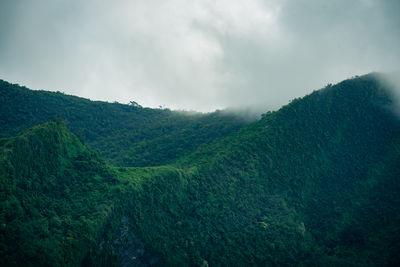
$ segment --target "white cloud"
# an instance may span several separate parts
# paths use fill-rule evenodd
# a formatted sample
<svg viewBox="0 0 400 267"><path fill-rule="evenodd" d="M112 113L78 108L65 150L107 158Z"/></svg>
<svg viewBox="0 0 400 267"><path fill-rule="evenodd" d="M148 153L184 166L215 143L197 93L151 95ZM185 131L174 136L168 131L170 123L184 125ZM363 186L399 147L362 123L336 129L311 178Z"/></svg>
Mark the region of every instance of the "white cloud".
<svg viewBox="0 0 400 267"><path fill-rule="evenodd" d="M39 2L4 0L0 5L0 28L3 36L0 40L0 78L39 89L58 90L94 99L125 102L134 100L145 106L208 110L230 106L261 106L266 109L284 104L291 98L301 96L330 82L335 82L353 75L374 71L389 71L398 69L400 60L399 7L398 1L382 0L333 1L301 0L270 1L254 0L244 1L210 0L193 1L177 0L164 1L154 0L81 1L49 0Z"/></svg>

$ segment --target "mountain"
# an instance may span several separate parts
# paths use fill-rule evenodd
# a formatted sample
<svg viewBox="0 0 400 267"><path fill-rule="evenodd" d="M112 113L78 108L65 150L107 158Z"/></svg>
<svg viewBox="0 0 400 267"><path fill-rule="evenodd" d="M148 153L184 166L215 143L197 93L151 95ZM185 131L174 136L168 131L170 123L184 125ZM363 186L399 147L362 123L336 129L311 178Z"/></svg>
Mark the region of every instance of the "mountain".
<svg viewBox="0 0 400 267"><path fill-rule="evenodd" d="M213 143L226 136L231 134L250 122L246 119L231 113L219 111L205 114L173 111L166 109L159 109L143 108L134 102L130 105L94 101L64 94L60 92L52 92L33 90L0 80L0 137L11 137L32 126L52 120L56 118L64 120L68 128L80 137L87 145L113 164L127 166L154 166L172 163L182 157L189 154L203 144Z"/></svg>
<svg viewBox="0 0 400 267"><path fill-rule="evenodd" d="M131 210L136 223L135 228L147 242L163 253L170 265L201 265L205 260L211 265L247 266L252 265L272 265L285 266L302 265L341 266L398 265L400 250L397 240L400 235L400 168L400 121L390 109L394 103L386 85L381 83L377 73L342 82L293 101L276 112L267 114L259 121L248 126L217 144L197 151L176 165L186 173L174 175L182 178L157 179L140 200L134 198ZM149 225L152 221L161 223Z"/></svg>
<svg viewBox="0 0 400 267"><path fill-rule="evenodd" d="M81 262L98 238L99 234L106 223L114 205L110 197L108 185L115 183L116 179L103 160L84 147L77 137L70 133L61 122L53 122L42 125L36 126L15 137L8 139L1 139L0 156L0 182L1 194L0 219L1 223L0 236L0 266L44 266L77 265Z"/></svg>
<svg viewBox="0 0 400 267"><path fill-rule="evenodd" d="M400 262L400 167L400 119L393 111L395 104L390 85L382 81L382 75L374 73L331 85L291 102L277 111L265 113L261 119L208 144L204 143L168 165L152 167L126 167L109 165L89 149L58 120L37 126L13 138L0 139L1 209L1 259L9 265L18 265L20 260L34 259L31 265L87 265L106 266L126 263L125 256L135 260L139 251L140 261L131 264L175 266L295 266L398 266Z"/></svg>

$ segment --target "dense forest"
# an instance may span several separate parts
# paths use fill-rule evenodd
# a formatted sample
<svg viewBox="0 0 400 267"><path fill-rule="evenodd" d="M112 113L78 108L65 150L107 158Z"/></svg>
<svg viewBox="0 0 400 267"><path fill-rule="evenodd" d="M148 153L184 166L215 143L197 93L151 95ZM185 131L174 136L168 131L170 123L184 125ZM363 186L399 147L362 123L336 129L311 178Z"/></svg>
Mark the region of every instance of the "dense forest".
<svg viewBox="0 0 400 267"><path fill-rule="evenodd" d="M56 118L61 119L65 122L69 129L102 157L114 164L120 166L156 166L172 163L177 159L189 154L202 145L214 142L236 131L249 122L249 118L222 111L218 111L206 114L165 109L158 109L144 108L133 101L129 105L117 103L110 103L90 100L64 94L60 92L35 91L0 80L0 137L11 137L35 125L50 121Z"/></svg>
<svg viewBox="0 0 400 267"><path fill-rule="evenodd" d="M29 265L34 266L123 266L127 244L142 242L140 257L133 256L136 265L189 266L400 266L400 119L393 111L395 105L389 84L382 82L383 75L374 73L331 85L291 102L276 111L264 113L261 119L249 124L238 116L222 112L189 115L167 110L155 110L136 106L95 102L59 93L34 91L4 82L0 84L1 96L0 120L1 126L0 155L0 265L9 266ZM122 234L126 224L131 235Z"/></svg>

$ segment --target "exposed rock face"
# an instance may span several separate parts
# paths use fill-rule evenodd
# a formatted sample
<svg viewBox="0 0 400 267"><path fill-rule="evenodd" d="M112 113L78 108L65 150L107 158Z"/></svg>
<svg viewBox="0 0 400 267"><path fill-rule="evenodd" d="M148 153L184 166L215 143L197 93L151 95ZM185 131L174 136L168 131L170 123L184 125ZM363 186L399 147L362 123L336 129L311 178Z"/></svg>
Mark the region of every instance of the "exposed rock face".
<svg viewBox="0 0 400 267"><path fill-rule="evenodd" d="M114 241L113 248L113 254L118 255L120 264L121 267L138 266L136 267L152 266L160 262L160 258L153 253L145 249L144 243L129 229L129 218L126 216L124 216L121 221L120 234L119 238Z"/></svg>

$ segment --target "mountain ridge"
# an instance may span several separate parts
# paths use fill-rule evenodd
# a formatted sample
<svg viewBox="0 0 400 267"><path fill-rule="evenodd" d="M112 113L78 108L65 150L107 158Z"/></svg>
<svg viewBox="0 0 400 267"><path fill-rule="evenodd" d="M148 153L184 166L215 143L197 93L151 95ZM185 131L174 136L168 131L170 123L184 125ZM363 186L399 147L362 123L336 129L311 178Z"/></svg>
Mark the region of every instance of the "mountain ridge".
<svg viewBox="0 0 400 267"><path fill-rule="evenodd" d="M24 130L37 124L46 122L58 118L64 120L69 129L87 143L89 147L97 151L101 156L114 164L128 166L153 166L167 164L194 151L198 145L216 142L221 138L234 132L250 122L235 114L219 111L207 114L178 112L165 109L157 109L143 108L137 105L128 105L90 100L57 92L38 91L0 81L0 122L3 126L0 130L0 137L11 137Z"/></svg>
<svg viewBox="0 0 400 267"><path fill-rule="evenodd" d="M80 209L84 210L87 205L99 205L100 195L107 196L102 200L107 207L105 216L86 215L91 223L104 222L86 236L90 241L82 255L71 247L66 251L79 256L73 264L80 265L83 259L96 266L106 266L119 261L112 248L122 217L129 218L131 231L142 240L144 244L162 258L161 264L169 266L202 266L206 265L259 266L395 266L399 264L400 246L396 243L400 233L400 171L400 120L391 110L394 101L387 85L382 82L378 74L370 74L343 81L292 101L277 111L267 113L259 120L239 129L211 144L205 144L169 165L154 167L132 167L110 166L89 150L84 149L80 152L87 156L72 156L66 177L73 177L77 173L79 187L70 186L69 194L74 194L89 202L81 202ZM80 187L95 189L102 194L81 195ZM106 244L100 254L96 253L96 243L103 240ZM73 238L79 241L78 228L72 227ZM6 146L10 142L1 138L0 147ZM69 265L59 258L55 265ZM71 137L79 146L83 146L77 138ZM8 167L1 167L0 171L6 171ZM62 122L54 122L49 125L58 125ZM75 214L70 209L63 212ZM61 250L53 255L63 255ZM18 150L22 158L25 152ZM73 217L78 223L81 218ZM46 188L38 185L38 190Z"/></svg>

